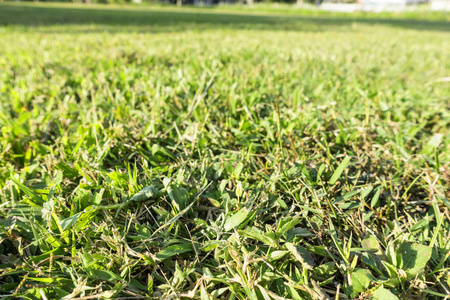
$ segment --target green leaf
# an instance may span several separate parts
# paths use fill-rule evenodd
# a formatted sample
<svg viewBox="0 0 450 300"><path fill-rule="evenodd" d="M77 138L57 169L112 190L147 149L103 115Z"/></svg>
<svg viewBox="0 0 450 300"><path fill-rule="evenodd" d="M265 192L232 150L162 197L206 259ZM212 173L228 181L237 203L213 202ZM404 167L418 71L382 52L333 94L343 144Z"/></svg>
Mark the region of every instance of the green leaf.
<svg viewBox="0 0 450 300"><path fill-rule="evenodd" d="M269 246L274 246L275 240L275 236L273 232L264 233L260 230L254 227L249 227L251 228L247 228L244 230L239 230L238 233L242 236L252 238L256 240L260 241Z"/></svg>
<svg viewBox="0 0 450 300"><path fill-rule="evenodd" d="M375 193L371 201L370 205L371 207L375 207L378 204L379 198L381 194L381 188L377 188Z"/></svg>
<svg viewBox="0 0 450 300"><path fill-rule="evenodd" d="M210 293L213 297L218 298L227 291L230 289L227 287L223 288L221 288L214 290Z"/></svg>
<svg viewBox="0 0 450 300"><path fill-rule="evenodd" d="M292 299L297 300L304 300L305 298L299 295L299 294L295 289L295 288L290 286L286 286L286 288Z"/></svg>
<svg viewBox="0 0 450 300"><path fill-rule="evenodd" d="M159 260L164 260L178 254L189 252L194 250L192 243L186 243L184 244L179 244L170 246L160 251L156 256Z"/></svg>
<svg viewBox="0 0 450 300"><path fill-rule="evenodd" d="M384 256L379 243L376 237L372 235L366 235L361 242L361 247L368 249L373 249L370 251L362 253L362 261L369 266L374 270L380 275L383 275L382 271L383 267L382 261L387 259Z"/></svg>
<svg viewBox="0 0 450 300"><path fill-rule="evenodd" d="M349 264L349 262L347 256L338 239L337 233L331 219L329 219L330 233L332 240L337 249L345 263L348 264Z"/></svg>
<svg viewBox="0 0 450 300"><path fill-rule="evenodd" d="M330 185L334 185L341 175L349 163L350 161L350 157L346 156L344 159L335 171L332 176L329 182Z"/></svg>
<svg viewBox="0 0 450 300"><path fill-rule="evenodd" d="M208 199L212 205L218 208L222 207L221 206L220 202L215 199L211 198L208 198Z"/></svg>
<svg viewBox="0 0 450 300"><path fill-rule="evenodd" d="M129 201L143 201L153 197L157 195L158 191L153 185L151 185L144 188L135 194Z"/></svg>
<svg viewBox="0 0 450 300"><path fill-rule="evenodd" d="M374 293L372 300L398 300L398 297L396 296L391 292L387 289L386 289L382 286L380 286Z"/></svg>
<svg viewBox="0 0 450 300"><path fill-rule="evenodd" d="M241 288L244 292L246 296L246 299L253 300L258 300L258 298L254 289L247 286L245 286Z"/></svg>
<svg viewBox="0 0 450 300"><path fill-rule="evenodd" d="M13 178L10 179L18 186L20 190L21 190L27 195L28 195L35 204L42 205L45 201L40 197L32 190L21 183Z"/></svg>
<svg viewBox="0 0 450 300"><path fill-rule="evenodd" d="M295 226L301 222L300 218L296 217L298 218L284 218L279 221L278 228L276 234L276 238L277 240L282 236L288 231Z"/></svg>
<svg viewBox="0 0 450 300"><path fill-rule="evenodd" d="M100 298L105 299L112 299L117 298L116 296L121 292L126 285L123 283L117 283L111 290L105 291L101 294L103 296Z"/></svg>
<svg viewBox="0 0 450 300"><path fill-rule="evenodd" d="M411 279L422 272L428 261L431 257L432 251L431 247L409 242L404 242L399 247L396 252L401 255L402 259L402 264L401 268L406 272L408 279Z"/></svg>
<svg viewBox="0 0 450 300"><path fill-rule="evenodd" d="M210 300L211 298L207 293L207 292L203 284L201 286L200 299L203 300Z"/></svg>
<svg viewBox="0 0 450 300"><path fill-rule="evenodd" d="M244 166L242 162L239 162L236 166L234 170L234 174L237 179L239 179L240 174Z"/></svg>
<svg viewBox="0 0 450 300"><path fill-rule="evenodd" d="M225 231L229 231L234 228L238 226L245 221L249 213L244 207L243 209L242 209L230 217L226 219L224 226Z"/></svg>
<svg viewBox="0 0 450 300"><path fill-rule="evenodd" d="M385 261L382 261L382 263L384 267L388 274L388 276L390 279L388 280L389 284L390 285L384 284L386 285L390 287L397 287L400 282L399 279L398 269L393 265Z"/></svg>
<svg viewBox="0 0 450 300"><path fill-rule="evenodd" d="M92 272L102 280L105 281L120 281L121 279L121 277L115 273L111 271L107 270L91 269Z"/></svg>
<svg viewBox="0 0 450 300"><path fill-rule="evenodd" d="M339 207L340 209L344 210L348 210L358 208L361 206L361 202L357 201L351 201L353 202L348 202L340 204Z"/></svg>
<svg viewBox="0 0 450 300"><path fill-rule="evenodd" d="M371 282L375 281L375 279L369 271L365 269L358 268L353 271L351 276L352 280L352 284L354 296L357 294L364 292L370 285Z"/></svg>
<svg viewBox="0 0 450 300"><path fill-rule="evenodd" d="M218 247L221 243L221 242L213 240L211 241L207 241L202 244L201 249L202 251L207 252L212 250Z"/></svg>
<svg viewBox="0 0 450 300"><path fill-rule="evenodd" d="M35 256L29 259L29 262L34 262L34 263L42 261L49 258L52 254L55 255L61 255L65 253L65 251L62 247L60 248L53 249L42 254L38 256Z"/></svg>
<svg viewBox="0 0 450 300"><path fill-rule="evenodd" d="M168 186L167 191L169 196L172 201L172 205L174 205L178 210L179 211L184 209L188 205L189 199L189 195L188 191L184 188L181 188L176 185L173 184Z"/></svg>
<svg viewBox="0 0 450 300"><path fill-rule="evenodd" d="M272 251L268 256L269 259L274 261L280 259L286 255L286 254L290 252L289 251L279 250L275 250L277 251Z"/></svg>
<svg viewBox="0 0 450 300"><path fill-rule="evenodd" d="M366 235L361 242L362 248L369 249L376 252L381 252L380 244L379 243L376 237L372 235Z"/></svg>
<svg viewBox="0 0 450 300"><path fill-rule="evenodd" d="M128 178L127 175L121 173L117 171L113 171L115 172L108 173L107 175L112 181L112 185L120 187L121 186L126 186Z"/></svg>
<svg viewBox="0 0 450 300"><path fill-rule="evenodd" d="M81 216L82 214L82 212L80 212L76 214L61 221L60 222L61 229L64 231L70 227L72 227L77 221Z"/></svg>
<svg viewBox="0 0 450 300"><path fill-rule="evenodd" d="M335 263L333 262L328 262L323 264L322 264L314 269L314 278L315 278L319 280L326 280L335 275L338 269Z"/></svg>
<svg viewBox="0 0 450 300"><path fill-rule="evenodd" d="M148 239L150 238L152 234L148 227L144 225L141 225L137 223L135 225L135 229L138 235L136 236L130 237L130 238L139 240L142 239Z"/></svg>
<svg viewBox="0 0 450 300"><path fill-rule="evenodd" d="M134 288L144 291L148 291L148 287L144 285L136 279L134 278L130 278L132 279L128 282L128 286Z"/></svg>
<svg viewBox="0 0 450 300"><path fill-rule="evenodd" d="M440 145L444 136L442 133L436 133L429 139L425 147L423 148L422 153L430 155L428 154L430 154Z"/></svg>
<svg viewBox="0 0 450 300"><path fill-rule="evenodd" d="M59 224L60 225L62 230L64 231L69 228L74 226L75 225L76 230L82 230L90 226L91 222L98 212L98 208L91 206L85 209L85 210L65 219L60 221Z"/></svg>
<svg viewBox="0 0 450 300"><path fill-rule="evenodd" d="M56 293L59 299L63 299L65 297L70 294L69 292L64 290L60 288L55 287L54 290L55 288L55 293Z"/></svg>
<svg viewBox="0 0 450 300"><path fill-rule="evenodd" d="M75 224L75 228L78 230L82 230L88 227L92 224L93 219L94 219L98 212L98 209L92 206L90 206L86 208L82 214L78 219Z"/></svg>
<svg viewBox="0 0 450 300"><path fill-rule="evenodd" d="M159 156L164 156L172 159L176 159L176 158L173 153L170 152L170 151L163 147L157 144L153 144L152 147L152 155L156 156L161 155Z"/></svg>
<svg viewBox="0 0 450 300"><path fill-rule="evenodd" d="M148 278L147 288L149 296L153 296L153 278L149 273Z"/></svg>
<svg viewBox="0 0 450 300"><path fill-rule="evenodd" d="M154 231L152 235L153 236L160 231L165 228L169 226L174 223L180 218L188 211L189 211L196 202L197 201L193 201L191 204L181 211L175 216L167 222ZM153 208L154 210L158 212L158 211L162 213L162 210L159 210L155 208Z"/></svg>
<svg viewBox="0 0 450 300"><path fill-rule="evenodd" d="M304 268L311 269L312 271L314 263L314 260L310 252L309 252L304 248L301 246L294 246L294 244L290 243L286 243L285 246L288 251L296 258L296 260L300 262Z"/></svg>
<svg viewBox="0 0 450 300"><path fill-rule="evenodd" d="M74 168L63 162L60 162L55 165L55 168L62 171L65 178L69 178L71 179L77 177L79 174L76 168Z"/></svg>
<svg viewBox="0 0 450 300"><path fill-rule="evenodd" d="M83 189L78 189L73 201L78 204L77 209L79 211L84 209L88 206L90 197L91 195L91 191Z"/></svg>
<svg viewBox="0 0 450 300"><path fill-rule="evenodd" d="M366 199L369 194L370 194L373 189L373 186L368 186L365 190L361 192L361 195L362 199Z"/></svg>
<svg viewBox="0 0 450 300"><path fill-rule="evenodd" d="M100 204L102 200L103 195L105 191L105 190L103 187L99 192L95 194L95 195L91 201L91 204L94 205L100 205Z"/></svg>

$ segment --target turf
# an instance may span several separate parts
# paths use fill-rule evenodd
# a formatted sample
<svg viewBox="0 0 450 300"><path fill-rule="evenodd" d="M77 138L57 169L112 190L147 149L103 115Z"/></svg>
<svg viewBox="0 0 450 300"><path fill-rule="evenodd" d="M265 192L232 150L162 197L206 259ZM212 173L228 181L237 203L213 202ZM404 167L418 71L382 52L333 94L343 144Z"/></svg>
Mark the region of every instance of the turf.
<svg viewBox="0 0 450 300"><path fill-rule="evenodd" d="M298 11L291 13L225 8L199 9L0 3L0 290L3 298L37 299L305 299L441 299L450 293L450 182L450 73L450 26L448 14L430 13L423 15L351 15Z"/></svg>

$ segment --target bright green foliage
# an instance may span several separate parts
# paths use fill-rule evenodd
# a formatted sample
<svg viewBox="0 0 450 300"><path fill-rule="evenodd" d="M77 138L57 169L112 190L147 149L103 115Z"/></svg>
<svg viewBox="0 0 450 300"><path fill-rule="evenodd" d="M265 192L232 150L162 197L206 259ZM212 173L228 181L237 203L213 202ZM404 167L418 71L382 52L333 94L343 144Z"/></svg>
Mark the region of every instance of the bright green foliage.
<svg viewBox="0 0 450 300"><path fill-rule="evenodd" d="M388 290L381 286L375 291L372 299L377 300L398 300L399 298L393 294Z"/></svg>
<svg viewBox="0 0 450 300"><path fill-rule="evenodd" d="M274 14L228 8L206 9L183 9L1 3L0 14L0 295L26 299L120 298L175 299L409 299L438 299L450 293L450 193L450 84L450 42L448 13L429 13L409 19L410 15L348 15L298 11Z"/></svg>

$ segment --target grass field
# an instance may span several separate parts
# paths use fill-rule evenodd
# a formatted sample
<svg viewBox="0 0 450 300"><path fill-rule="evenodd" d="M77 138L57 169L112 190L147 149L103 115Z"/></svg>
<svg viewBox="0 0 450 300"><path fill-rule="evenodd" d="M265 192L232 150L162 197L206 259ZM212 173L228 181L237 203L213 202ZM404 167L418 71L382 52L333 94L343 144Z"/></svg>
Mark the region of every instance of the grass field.
<svg viewBox="0 0 450 300"><path fill-rule="evenodd" d="M0 296L5 298L32 299L385 299L441 299L450 294L450 79L450 15L442 13L384 15L358 14L352 15L299 11L291 13L226 8L202 9L0 3Z"/></svg>

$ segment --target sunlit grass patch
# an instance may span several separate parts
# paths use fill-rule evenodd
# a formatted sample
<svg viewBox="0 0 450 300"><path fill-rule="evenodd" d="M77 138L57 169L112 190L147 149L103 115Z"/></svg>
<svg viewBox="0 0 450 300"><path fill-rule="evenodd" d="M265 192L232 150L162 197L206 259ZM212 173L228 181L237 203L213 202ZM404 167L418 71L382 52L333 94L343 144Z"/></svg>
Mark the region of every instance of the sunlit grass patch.
<svg viewBox="0 0 450 300"><path fill-rule="evenodd" d="M446 80L450 66L448 23L442 21L402 21L391 15L382 20L329 15L317 17L301 14L238 13L228 10L186 10L85 7L0 4L0 201L0 288L2 295L31 299L111 298L278 299L425 299L438 299L449 293L449 182L450 178L449 123L450 88ZM14 19L11 13L20 11L20 17Z"/></svg>

